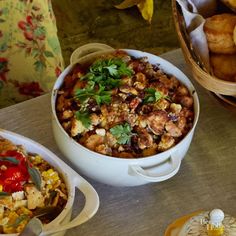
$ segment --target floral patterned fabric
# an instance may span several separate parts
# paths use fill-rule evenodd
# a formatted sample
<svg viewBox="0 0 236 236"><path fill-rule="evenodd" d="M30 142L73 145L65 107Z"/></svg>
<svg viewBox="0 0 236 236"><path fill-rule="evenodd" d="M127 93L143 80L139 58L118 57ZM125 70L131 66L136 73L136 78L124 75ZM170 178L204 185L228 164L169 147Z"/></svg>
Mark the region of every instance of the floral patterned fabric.
<svg viewBox="0 0 236 236"><path fill-rule="evenodd" d="M0 108L38 96L50 91L57 77L63 69L63 60L60 46L57 34L56 24L50 0L0 0Z"/></svg>

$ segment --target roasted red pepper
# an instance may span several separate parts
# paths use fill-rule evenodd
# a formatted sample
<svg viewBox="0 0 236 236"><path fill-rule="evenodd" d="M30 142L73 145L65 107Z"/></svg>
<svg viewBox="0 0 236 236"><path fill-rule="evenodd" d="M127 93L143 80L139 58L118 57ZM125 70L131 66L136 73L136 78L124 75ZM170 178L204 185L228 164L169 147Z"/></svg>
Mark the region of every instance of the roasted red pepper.
<svg viewBox="0 0 236 236"><path fill-rule="evenodd" d="M23 185L29 178L30 177L28 171L28 163L26 158L22 153L15 151L8 151L0 155L1 159L0 164L1 167L5 167L0 169L0 183L3 187L2 191L10 193L23 190ZM17 164L12 162L3 160L4 158L9 157L19 160Z"/></svg>

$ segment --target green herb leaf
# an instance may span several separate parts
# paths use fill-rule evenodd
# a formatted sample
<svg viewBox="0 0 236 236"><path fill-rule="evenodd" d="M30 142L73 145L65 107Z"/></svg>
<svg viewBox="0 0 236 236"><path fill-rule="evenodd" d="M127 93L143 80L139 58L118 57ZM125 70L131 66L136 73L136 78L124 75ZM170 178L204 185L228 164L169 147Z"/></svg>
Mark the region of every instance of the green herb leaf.
<svg viewBox="0 0 236 236"><path fill-rule="evenodd" d="M40 191L41 189L41 185L42 181L40 173L37 169L32 167L28 166L28 172L31 178L31 179L35 185L38 190Z"/></svg>
<svg viewBox="0 0 236 236"><path fill-rule="evenodd" d="M148 93L147 94L144 99L144 103L156 102L161 99L167 97L165 96L164 96L162 92L155 90L157 89L152 88L148 88L144 90Z"/></svg>
<svg viewBox="0 0 236 236"><path fill-rule="evenodd" d="M7 161L17 165L18 163L19 165L19 160L15 159L17 158L11 157L0 157L0 161Z"/></svg>
<svg viewBox="0 0 236 236"><path fill-rule="evenodd" d="M3 197L11 195L10 194L6 192L0 192L0 198Z"/></svg>
<svg viewBox="0 0 236 236"><path fill-rule="evenodd" d="M85 128L89 128L89 127L91 124L91 122L89 114L87 111L78 111L74 114L76 115L76 119L80 120Z"/></svg>
<svg viewBox="0 0 236 236"><path fill-rule="evenodd" d="M100 85L99 88L99 89L95 95L94 96L95 99L98 105L105 104L109 104L111 101L111 92L109 91L105 91L105 87Z"/></svg>
<svg viewBox="0 0 236 236"><path fill-rule="evenodd" d="M98 105L105 104L103 103L107 104L110 103L111 99L111 93L112 92L108 91L103 90L106 88L104 86L100 85L98 90L95 90L93 85L92 87L90 82L90 86L87 87L83 89L78 89L75 91L75 95L76 99L77 99L82 103L86 102L87 100L91 98L91 99L95 99Z"/></svg>
<svg viewBox="0 0 236 236"><path fill-rule="evenodd" d="M123 124L125 125L117 125L111 128L110 131L115 137L116 138L118 143L121 144L128 144L130 141L132 134L131 130L131 126L127 123Z"/></svg>
<svg viewBox="0 0 236 236"><path fill-rule="evenodd" d="M108 70L109 74L112 76L117 76L118 74L117 65L116 64L112 64L109 66L103 67Z"/></svg>
<svg viewBox="0 0 236 236"><path fill-rule="evenodd" d="M133 72L122 59L118 58L113 58L109 59L101 59L97 60L91 65L90 70L86 75L81 78L91 80L95 82L100 85L102 85L106 87L106 89L110 88L111 89L115 87L119 86L119 81L121 77L122 76L126 76L124 75L130 76L134 73ZM110 79L117 80L116 83L110 83Z"/></svg>

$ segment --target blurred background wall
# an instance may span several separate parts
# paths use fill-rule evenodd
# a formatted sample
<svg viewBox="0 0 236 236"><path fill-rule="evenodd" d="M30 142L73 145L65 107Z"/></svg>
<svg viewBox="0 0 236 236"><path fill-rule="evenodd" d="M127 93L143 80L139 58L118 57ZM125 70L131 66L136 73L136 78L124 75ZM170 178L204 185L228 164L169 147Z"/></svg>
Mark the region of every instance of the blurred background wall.
<svg viewBox="0 0 236 236"><path fill-rule="evenodd" d="M171 0L154 0L154 12L151 24L147 23L142 17L136 6L125 10L117 10L114 6L122 1L116 0L52 0L54 12L57 20L58 32L66 65L68 64L70 55L74 49L87 43L94 42L104 43L117 48L129 48L147 51L159 55L165 52L179 47L177 36L175 32L171 9Z"/></svg>

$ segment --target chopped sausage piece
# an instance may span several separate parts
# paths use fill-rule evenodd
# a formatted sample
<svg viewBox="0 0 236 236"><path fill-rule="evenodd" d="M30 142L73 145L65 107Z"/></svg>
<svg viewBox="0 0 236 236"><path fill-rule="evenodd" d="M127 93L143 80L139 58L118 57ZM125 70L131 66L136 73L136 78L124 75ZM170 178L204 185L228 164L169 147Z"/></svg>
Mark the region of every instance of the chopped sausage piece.
<svg viewBox="0 0 236 236"><path fill-rule="evenodd" d="M169 135L171 135L173 137L180 137L182 134L181 130L176 124L171 121L168 121L165 126L165 128Z"/></svg>
<svg viewBox="0 0 236 236"><path fill-rule="evenodd" d="M124 85L132 86L133 85L133 81L131 77L126 76L121 79L122 82L120 82Z"/></svg>
<svg viewBox="0 0 236 236"><path fill-rule="evenodd" d="M177 122L177 125L182 132L184 129L185 129L187 121L185 117L184 116L180 116Z"/></svg>
<svg viewBox="0 0 236 236"><path fill-rule="evenodd" d="M130 86L126 85L122 85L119 89L120 89L120 91L124 93L129 94L137 95L138 93L136 89Z"/></svg>
<svg viewBox="0 0 236 236"><path fill-rule="evenodd" d="M169 120L167 113L164 111L154 111L156 112L152 112L148 117L147 115L147 124L149 128L153 133L157 135L161 135L163 133L166 122Z"/></svg>
<svg viewBox="0 0 236 236"><path fill-rule="evenodd" d="M187 88L185 87L187 86L181 85L177 88L176 94L177 93L179 95L184 96L189 94L189 92Z"/></svg>
<svg viewBox="0 0 236 236"><path fill-rule="evenodd" d="M193 98L189 96L185 95L186 96L182 96L180 100L181 105L185 106L183 107L191 108L193 105Z"/></svg>
<svg viewBox="0 0 236 236"><path fill-rule="evenodd" d="M168 134L164 134L161 136L161 140L158 145L158 150L160 151L164 151L172 147L172 145L173 147L175 143L175 139Z"/></svg>
<svg viewBox="0 0 236 236"><path fill-rule="evenodd" d="M140 72L138 72L135 76L135 80L136 80L134 84L134 87L139 90L142 90L146 88L147 86L148 81L145 75L146 74L144 74Z"/></svg>
<svg viewBox="0 0 236 236"><path fill-rule="evenodd" d="M144 149L152 146L153 144L153 139L152 135L148 133L146 129L139 129L138 132L138 145L140 149Z"/></svg>

